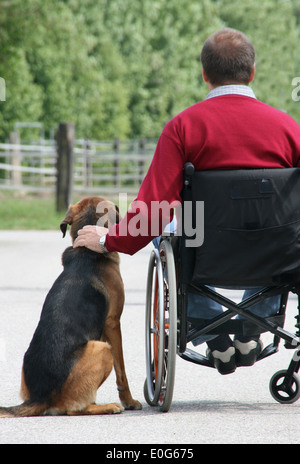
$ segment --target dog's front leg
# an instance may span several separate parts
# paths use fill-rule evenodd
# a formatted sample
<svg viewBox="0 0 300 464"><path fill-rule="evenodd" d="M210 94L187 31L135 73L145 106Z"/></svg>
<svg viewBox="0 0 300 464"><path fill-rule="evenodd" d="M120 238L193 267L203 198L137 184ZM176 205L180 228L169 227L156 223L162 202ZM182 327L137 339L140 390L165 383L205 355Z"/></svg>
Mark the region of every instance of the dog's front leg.
<svg viewBox="0 0 300 464"><path fill-rule="evenodd" d="M119 397L122 404L125 409L142 409L142 404L138 401L133 399L130 391L128 382L125 370L124 357L123 359L122 339L121 330L119 321L115 321L113 317L108 317L106 321L105 332L105 337L108 342L111 346L111 348L114 360L114 367L116 375L116 379L117 387L119 393Z"/></svg>

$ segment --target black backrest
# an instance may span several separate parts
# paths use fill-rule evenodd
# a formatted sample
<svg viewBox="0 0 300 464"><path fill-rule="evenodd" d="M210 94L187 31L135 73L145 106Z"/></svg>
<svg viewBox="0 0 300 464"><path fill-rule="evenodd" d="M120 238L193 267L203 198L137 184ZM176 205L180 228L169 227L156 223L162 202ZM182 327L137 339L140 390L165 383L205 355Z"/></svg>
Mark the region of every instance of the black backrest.
<svg viewBox="0 0 300 464"><path fill-rule="evenodd" d="M196 171L190 178L190 184L183 192L183 201L192 199L195 208L196 201L204 202L204 243L191 251L189 247L184 252L193 266L193 283L203 283L216 285L255 286L268 285L289 279L295 279L300 270L300 168L287 168L285 169L259 169L208 171ZM195 213L194 224L201 236L200 228L203 224L195 224Z"/></svg>

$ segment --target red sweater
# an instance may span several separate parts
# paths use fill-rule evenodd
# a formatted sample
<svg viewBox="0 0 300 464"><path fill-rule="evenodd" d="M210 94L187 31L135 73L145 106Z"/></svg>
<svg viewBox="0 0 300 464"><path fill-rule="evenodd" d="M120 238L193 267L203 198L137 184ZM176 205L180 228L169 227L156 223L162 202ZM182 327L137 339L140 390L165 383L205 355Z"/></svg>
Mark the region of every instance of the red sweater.
<svg viewBox="0 0 300 464"><path fill-rule="evenodd" d="M160 217L160 228L155 235L151 234L151 201L181 202L180 194L183 183L183 166L188 161L192 162L197 170L252 168L280 168L300 166L300 126L288 115L253 98L234 94L207 99L194 105L182 112L167 123L159 139L151 165L138 193L137 200L143 202L143 212L134 205L118 225L111 227L106 238L106 246L109 251L118 251L132 255L148 244L156 236L160 235L166 225L172 218L172 214L164 212ZM142 218L147 218L149 226L147 230L141 227L142 234L138 235L135 225L139 228Z"/></svg>

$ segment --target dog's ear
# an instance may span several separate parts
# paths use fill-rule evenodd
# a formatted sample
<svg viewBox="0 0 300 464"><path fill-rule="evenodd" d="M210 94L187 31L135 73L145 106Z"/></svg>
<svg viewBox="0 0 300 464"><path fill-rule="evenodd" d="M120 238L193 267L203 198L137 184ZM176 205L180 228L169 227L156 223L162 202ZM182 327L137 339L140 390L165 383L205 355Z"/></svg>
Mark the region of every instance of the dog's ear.
<svg viewBox="0 0 300 464"><path fill-rule="evenodd" d="M72 224L73 220L73 216L72 205L71 205L68 210L64 219L61 223L60 225L60 229L63 235L63 239L65 237L67 229L67 226Z"/></svg>

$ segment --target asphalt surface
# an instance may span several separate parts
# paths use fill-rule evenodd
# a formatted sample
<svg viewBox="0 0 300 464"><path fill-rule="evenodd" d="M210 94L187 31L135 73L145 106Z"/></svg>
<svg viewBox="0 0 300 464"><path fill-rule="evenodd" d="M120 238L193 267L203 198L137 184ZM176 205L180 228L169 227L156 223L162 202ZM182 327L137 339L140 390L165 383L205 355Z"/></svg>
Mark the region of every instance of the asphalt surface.
<svg viewBox="0 0 300 464"><path fill-rule="evenodd" d="M202 367L177 358L175 388L172 406L168 413L162 413L156 408L149 407L143 398L143 385L145 376L144 327L144 309L147 268L151 245L133 257L121 255L121 266L126 292L126 302L122 320L123 342L127 374L133 396L143 403L142 411L126 411L119 415L84 417L43 417L12 419L0 419L0 444L102 444L116 450L124 443L136 450L140 444L148 444L155 448L161 445L176 445L191 448L197 444L300 444L300 402L289 405L281 405L274 401L269 392L269 380L276 371L287 368L293 353L281 346L279 353L248 368L240 368L234 374L224 377L213 369ZM62 240L60 232L17 232L0 231L0 406L12 406L20 403L19 390L22 359L37 324L44 299L53 282L61 271L60 256L65 247L70 246L70 236ZM102 403L119 401L113 372L98 392L97 402ZM293 331L293 317L296 313L297 300L293 298L289 300L287 328ZM265 335L265 344L271 336Z"/></svg>

